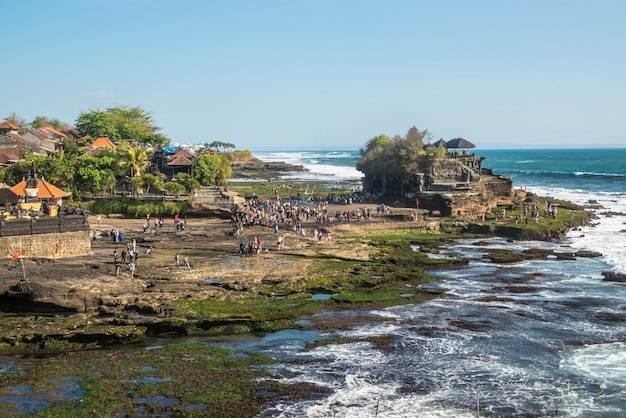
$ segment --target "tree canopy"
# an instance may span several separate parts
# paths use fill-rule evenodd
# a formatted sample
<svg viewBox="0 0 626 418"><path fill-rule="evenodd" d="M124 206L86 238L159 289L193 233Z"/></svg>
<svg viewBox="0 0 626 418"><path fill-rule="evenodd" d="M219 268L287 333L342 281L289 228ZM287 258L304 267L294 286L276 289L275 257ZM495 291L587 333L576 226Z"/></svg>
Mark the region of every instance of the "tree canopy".
<svg viewBox="0 0 626 418"><path fill-rule="evenodd" d="M123 106L110 108L103 111L99 110L92 110L80 113L76 121L76 127L82 136L88 136L93 138L106 137L112 140L128 140L146 144L165 146L169 145L170 139L158 132L160 129L153 122L152 114L139 107L128 107Z"/></svg>
<svg viewBox="0 0 626 418"><path fill-rule="evenodd" d="M219 152L220 147L224 151L227 149L234 149L236 148L235 144L219 141L216 140L207 145L212 148L216 148Z"/></svg>
<svg viewBox="0 0 626 418"><path fill-rule="evenodd" d="M391 138L386 135L378 135L367 142L365 149L360 149L361 156L355 167L365 175L363 182L364 190L376 193L391 194L402 194L410 181L411 174L423 166L425 161L434 158L434 153L426 153L425 144L430 142L432 136L428 130L419 130L414 126L408 130L407 134L403 137L397 135Z"/></svg>
<svg viewBox="0 0 626 418"><path fill-rule="evenodd" d="M225 183L232 174L232 170L230 161L225 155L202 155L197 158L194 173L194 177L202 186Z"/></svg>

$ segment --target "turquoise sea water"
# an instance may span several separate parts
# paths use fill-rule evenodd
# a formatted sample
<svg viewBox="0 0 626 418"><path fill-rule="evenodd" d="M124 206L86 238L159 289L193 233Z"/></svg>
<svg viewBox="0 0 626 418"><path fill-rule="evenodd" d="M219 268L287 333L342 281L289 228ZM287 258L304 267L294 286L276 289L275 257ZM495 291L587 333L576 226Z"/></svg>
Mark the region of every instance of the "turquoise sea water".
<svg viewBox="0 0 626 418"><path fill-rule="evenodd" d="M616 193L626 192L626 149L549 149L545 150L496 150L474 151L478 155L487 157L484 164L498 173L510 175L518 186L527 185L546 187L558 186L564 188L586 190L584 191Z"/></svg>
<svg viewBox="0 0 626 418"><path fill-rule="evenodd" d="M530 150L487 150L473 149L469 151L486 158L483 166L491 168L497 173L511 176L518 187L525 186L553 187L558 186L565 188L599 192L626 192L626 148L621 149L552 149ZM334 151L304 151L287 152L254 152L254 155L265 161L282 161L302 165L309 170L308 174L298 174L302 177L313 179L358 179L362 175L354 168L360 156L358 150Z"/></svg>

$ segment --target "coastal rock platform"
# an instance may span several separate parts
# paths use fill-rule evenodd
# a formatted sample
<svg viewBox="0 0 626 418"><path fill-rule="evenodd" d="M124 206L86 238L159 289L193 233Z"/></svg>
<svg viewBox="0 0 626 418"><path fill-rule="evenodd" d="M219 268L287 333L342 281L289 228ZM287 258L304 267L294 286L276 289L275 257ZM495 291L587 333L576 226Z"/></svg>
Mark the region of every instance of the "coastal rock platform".
<svg viewBox="0 0 626 418"><path fill-rule="evenodd" d="M374 217L367 221L346 222L331 226L312 223L304 225L308 235L303 237L285 229L283 224L279 233L285 237L284 250L276 252L277 237L272 228L257 226L245 229L243 237L234 236L229 221L219 217L189 217L184 232L177 231L173 219L164 220L164 228L143 232L144 219L125 219L120 216L104 217L99 226L93 214L90 220L97 234L90 255L51 259L46 258L4 259L0 261L0 308L3 312L43 314L66 313L112 313L129 310L159 314L167 310L174 300L189 298L198 299L249 296L257 283L272 281L286 287L306 279L307 254L312 251L323 252L345 258L366 260L370 255L364 244L339 245L336 238L348 234L357 234L406 227L408 221L415 228L417 221L391 215L387 217ZM134 276L129 273L127 265L122 266L117 276L114 261L114 250L120 259L122 251L134 237L139 255ZM249 241L258 236L268 244L269 252L254 256L240 257L239 246L242 241ZM109 237L111 229L123 232L124 244L113 243ZM322 229L324 235L321 241L313 240L312 233L314 228ZM438 221L421 221L423 228L438 229ZM191 269L184 269L183 262L185 256L189 257ZM348 210L349 206L341 205L331 210ZM178 252L181 264L176 265L175 257ZM335 238L330 241L326 238L329 231ZM375 213L375 204L357 206L368 206ZM151 248L151 255L146 255L147 248Z"/></svg>

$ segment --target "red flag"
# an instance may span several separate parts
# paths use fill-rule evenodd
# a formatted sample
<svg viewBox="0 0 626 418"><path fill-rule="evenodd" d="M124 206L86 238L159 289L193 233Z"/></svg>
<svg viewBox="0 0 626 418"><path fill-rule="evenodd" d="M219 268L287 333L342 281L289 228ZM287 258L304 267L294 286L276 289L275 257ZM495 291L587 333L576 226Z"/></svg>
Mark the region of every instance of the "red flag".
<svg viewBox="0 0 626 418"><path fill-rule="evenodd" d="M21 253L20 250L17 250L14 254L13 253L11 257L12 259L13 260L17 260L19 257Z"/></svg>

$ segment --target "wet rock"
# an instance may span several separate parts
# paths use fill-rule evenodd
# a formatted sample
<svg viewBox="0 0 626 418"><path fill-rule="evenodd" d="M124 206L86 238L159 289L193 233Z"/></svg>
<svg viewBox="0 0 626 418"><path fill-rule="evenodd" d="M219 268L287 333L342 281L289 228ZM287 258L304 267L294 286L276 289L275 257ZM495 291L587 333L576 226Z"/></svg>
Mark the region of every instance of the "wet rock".
<svg viewBox="0 0 626 418"><path fill-rule="evenodd" d="M555 252L554 254L558 260L569 260L571 261L576 260L575 254L571 253L559 253Z"/></svg>
<svg viewBox="0 0 626 418"><path fill-rule="evenodd" d="M626 283L626 274L622 273L618 273L607 271L605 271L601 273L604 277L604 281L621 282Z"/></svg>
<svg viewBox="0 0 626 418"><path fill-rule="evenodd" d="M599 252L584 250L580 250L582 251L577 251L575 254L576 257L595 258L603 256L601 255L603 254Z"/></svg>

